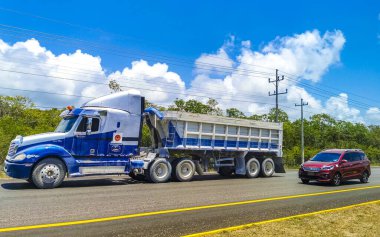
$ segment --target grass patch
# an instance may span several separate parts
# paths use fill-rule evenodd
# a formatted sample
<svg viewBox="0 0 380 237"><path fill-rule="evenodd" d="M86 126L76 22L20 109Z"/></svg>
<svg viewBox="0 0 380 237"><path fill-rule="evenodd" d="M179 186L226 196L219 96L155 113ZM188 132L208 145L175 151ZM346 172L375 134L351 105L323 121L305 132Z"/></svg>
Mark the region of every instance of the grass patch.
<svg viewBox="0 0 380 237"><path fill-rule="evenodd" d="M380 218L380 203L357 207L350 209L329 213L314 215L309 217L292 219L280 222L269 223L231 232L224 232L210 236L217 237L230 237L245 236L249 237L274 236L282 236L286 237L293 236L299 237L308 236L317 237L321 236L338 237L345 236L349 237L354 236L362 236L371 237L380 236L380 225L378 221Z"/></svg>
<svg viewBox="0 0 380 237"><path fill-rule="evenodd" d="M9 178L5 173L3 169L4 167L4 166L0 164L0 179L3 178Z"/></svg>
<svg viewBox="0 0 380 237"><path fill-rule="evenodd" d="M0 171L0 178L8 178L8 176L3 172L5 171Z"/></svg>

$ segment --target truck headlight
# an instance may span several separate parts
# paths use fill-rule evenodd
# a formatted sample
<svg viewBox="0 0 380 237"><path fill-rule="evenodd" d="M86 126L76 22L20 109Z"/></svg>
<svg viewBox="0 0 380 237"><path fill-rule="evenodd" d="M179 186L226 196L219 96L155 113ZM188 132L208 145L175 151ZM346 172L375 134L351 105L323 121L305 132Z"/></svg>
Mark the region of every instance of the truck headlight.
<svg viewBox="0 0 380 237"><path fill-rule="evenodd" d="M27 156L23 153L19 154L12 159L12 160L16 161L20 161L25 159L26 157Z"/></svg>
<svg viewBox="0 0 380 237"><path fill-rule="evenodd" d="M324 166L323 165L322 170L331 170L335 167L333 165L331 166Z"/></svg>

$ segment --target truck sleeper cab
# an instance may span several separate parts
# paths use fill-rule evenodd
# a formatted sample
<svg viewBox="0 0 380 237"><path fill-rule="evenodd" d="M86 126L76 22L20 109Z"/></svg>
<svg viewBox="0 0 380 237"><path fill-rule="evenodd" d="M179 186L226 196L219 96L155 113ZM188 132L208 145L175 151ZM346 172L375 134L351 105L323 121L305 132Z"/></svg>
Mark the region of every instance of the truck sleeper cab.
<svg viewBox="0 0 380 237"><path fill-rule="evenodd" d="M282 130L282 124L266 123L254 121L234 120L217 116L199 115L176 112L166 112L162 113L153 108L144 109L144 97L123 92L119 92L92 100L75 109L69 108L61 114L62 120L54 132L23 137L18 135L11 143L5 162L4 169L8 176L27 180L39 188L54 188L59 186L66 176L71 177L106 174L128 174L135 179L159 183L168 181L171 177L178 181L190 181L195 173L202 174L203 170L207 170L209 162L214 161L216 170L222 175L228 176L234 173L254 177L259 175L270 176L275 172L284 172L281 156ZM148 126L153 144L151 148L144 149L140 148L142 133L143 119ZM208 126L212 126L212 131L202 131L202 124L204 129ZM224 127L223 131L218 130L220 126ZM253 130L252 126L258 127Z"/></svg>

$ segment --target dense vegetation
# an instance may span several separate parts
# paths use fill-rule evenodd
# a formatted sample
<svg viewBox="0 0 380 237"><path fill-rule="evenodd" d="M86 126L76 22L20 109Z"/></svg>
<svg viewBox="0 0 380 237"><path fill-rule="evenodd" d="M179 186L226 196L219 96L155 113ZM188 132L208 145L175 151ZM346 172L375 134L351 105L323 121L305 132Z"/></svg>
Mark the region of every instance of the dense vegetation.
<svg viewBox="0 0 380 237"><path fill-rule="evenodd" d="M309 158L322 149L329 148L359 148L364 150L373 163L380 163L380 126L367 126L363 124L337 120L326 114L317 114L305 120L305 157ZM23 136L51 131L55 129L60 120L59 115L63 110L57 109L41 110L36 108L28 98L18 96L16 97L0 96L0 164L2 163L6 155L10 141L17 135L23 135ZM273 121L275 116L275 110L273 109L267 114L247 117L244 113L235 108L230 108L223 112L218 106L217 101L211 99L205 104L195 100L190 100L186 101L179 99L174 101L173 105L165 109L207 114L222 115L226 116L267 121ZM280 111L279 120L284 123L284 139L283 148L285 161L287 165L294 166L300 164L301 157L300 150L300 120L290 121L287 114L283 111ZM146 126L143 131L143 144L148 146L150 139ZM146 106L152 106L149 102Z"/></svg>

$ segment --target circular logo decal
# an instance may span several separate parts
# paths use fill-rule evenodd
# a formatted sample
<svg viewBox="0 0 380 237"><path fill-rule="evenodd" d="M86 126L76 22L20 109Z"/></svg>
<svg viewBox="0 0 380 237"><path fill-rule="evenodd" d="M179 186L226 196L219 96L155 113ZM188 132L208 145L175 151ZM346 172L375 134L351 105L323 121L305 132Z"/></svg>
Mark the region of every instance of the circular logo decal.
<svg viewBox="0 0 380 237"><path fill-rule="evenodd" d="M115 139L114 137L115 141L120 141L121 140L121 136L119 134L115 135Z"/></svg>

